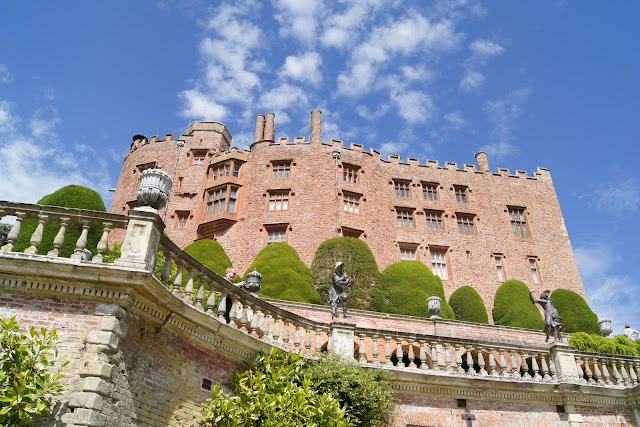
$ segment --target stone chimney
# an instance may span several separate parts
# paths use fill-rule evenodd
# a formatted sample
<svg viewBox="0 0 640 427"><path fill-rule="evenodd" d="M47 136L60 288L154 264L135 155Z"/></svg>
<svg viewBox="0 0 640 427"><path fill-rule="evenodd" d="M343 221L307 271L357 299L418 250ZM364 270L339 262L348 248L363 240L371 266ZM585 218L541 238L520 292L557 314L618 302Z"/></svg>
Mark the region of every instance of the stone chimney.
<svg viewBox="0 0 640 427"><path fill-rule="evenodd" d="M256 142L264 139L265 123L265 116L260 114L261 115L257 115L256 120L255 133L254 138L254 142Z"/></svg>
<svg viewBox="0 0 640 427"><path fill-rule="evenodd" d="M317 109L311 111L311 126L310 143L322 143L322 112Z"/></svg>
<svg viewBox="0 0 640 427"><path fill-rule="evenodd" d="M486 152L482 151L480 151L475 154L478 170L483 171L490 171L488 160Z"/></svg>
<svg viewBox="0 0 640 427"><path fill-rule="evenodd" d="M266 119L264 129L264 134L263 139L273 141L275 140L275 114L272 112L266 114Z"/></svg>

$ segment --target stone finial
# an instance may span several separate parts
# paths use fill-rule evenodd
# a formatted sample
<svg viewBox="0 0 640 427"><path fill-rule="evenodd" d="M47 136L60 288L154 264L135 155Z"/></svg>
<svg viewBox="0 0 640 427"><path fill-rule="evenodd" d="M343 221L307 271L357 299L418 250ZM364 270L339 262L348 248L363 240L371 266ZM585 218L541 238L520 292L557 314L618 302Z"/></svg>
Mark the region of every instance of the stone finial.
<svg viewBox="0 0 640 427"><path fill-rule="evenodd" d="M478 170L483 171L490 171L488 160L486 152L482 151L480 151L475 154Z"/></svg>
<svg viewBox="0 0 640 427"><path fill-rule="evenodd" d="M310 143L322 143L322 112L316 108L315 110L311 111L311 126Z"/></svg>
<svg viewBox="0 0 640 427"><path fill-rule="evenodd" d="M264 129L264 135L263 139L273 141L275 140L275 114L272 112L266 114L266 119Z"/></svg>
<svg viewBox="0 0 640 427"><path fill-rule="evenodd" d="M255 133L254 138L254 142L264 139L265 123L265 116L261 114L256 116L256 120Z"/></svg>

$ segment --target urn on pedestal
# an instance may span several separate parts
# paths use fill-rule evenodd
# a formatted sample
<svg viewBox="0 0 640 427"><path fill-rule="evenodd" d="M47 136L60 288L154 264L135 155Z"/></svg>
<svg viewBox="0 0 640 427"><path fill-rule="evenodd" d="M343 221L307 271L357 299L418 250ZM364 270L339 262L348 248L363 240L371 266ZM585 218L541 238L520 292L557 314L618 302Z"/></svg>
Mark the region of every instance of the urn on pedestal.
<svg viewBox="0 0 640 427"><path fill-rule="evenodd" d="M165 206L168 200L168 196L172 186L172 178L158 167L157 169L149 169L142 171L138 184L138 188L137 199L140 205L139 210L156 211Z"/></svg>
<svg viewBox="0 0 640 427"><path fill-rule="evenodd" d="M426 300L428 304L428 309L431 314L432 314L431 319L438 319L442 318L439 315L441 311L441 298L437 296L431 296Z"/></svg>

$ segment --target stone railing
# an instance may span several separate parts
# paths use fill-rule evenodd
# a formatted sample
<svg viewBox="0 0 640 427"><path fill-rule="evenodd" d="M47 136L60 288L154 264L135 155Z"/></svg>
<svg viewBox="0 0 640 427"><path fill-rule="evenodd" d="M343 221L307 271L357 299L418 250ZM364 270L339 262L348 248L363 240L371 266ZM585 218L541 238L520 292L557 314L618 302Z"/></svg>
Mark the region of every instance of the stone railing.
<svg viewBox="0 0 640 427"><path fill-rule="evenodd" d="M640 359L635 357L588 353L574 351L576 367L580 383L587 384L627 386L634 386L638 384L638 379L640 376Z"/></svg>

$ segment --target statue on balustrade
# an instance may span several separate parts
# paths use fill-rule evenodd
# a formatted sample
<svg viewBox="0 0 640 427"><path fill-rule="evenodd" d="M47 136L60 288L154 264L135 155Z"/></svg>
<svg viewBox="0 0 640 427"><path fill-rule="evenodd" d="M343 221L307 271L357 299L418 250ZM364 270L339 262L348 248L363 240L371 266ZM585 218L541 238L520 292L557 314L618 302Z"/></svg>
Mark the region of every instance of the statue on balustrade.
<svg viewBox="0 0 640 427"><path fill-rule="evenodd" d="M533 296L533 291L528 295L533 304L537 303L541 305L544 310L544 317L545 327L544 329L546 336L545 342L548 342L550 335L553 334L555 342L562 342L561 330L563 329L562 318L553 304L550 298L550 290L545 290L540 295L540 299L535 299Z"/></svg>
<svg viewBox="0 0 640 427"><path fill-rule="evenodd" d="M332 282L333 283L332 287L329 291L329 303L331 307L332 318L339 318L338 308L338 304L342 305L343 315L344 318L349 318L347 311L348 294L345 292L345 288L353 286L353 279L344 272L344 262L338 262L336 264Z"/></svg>

